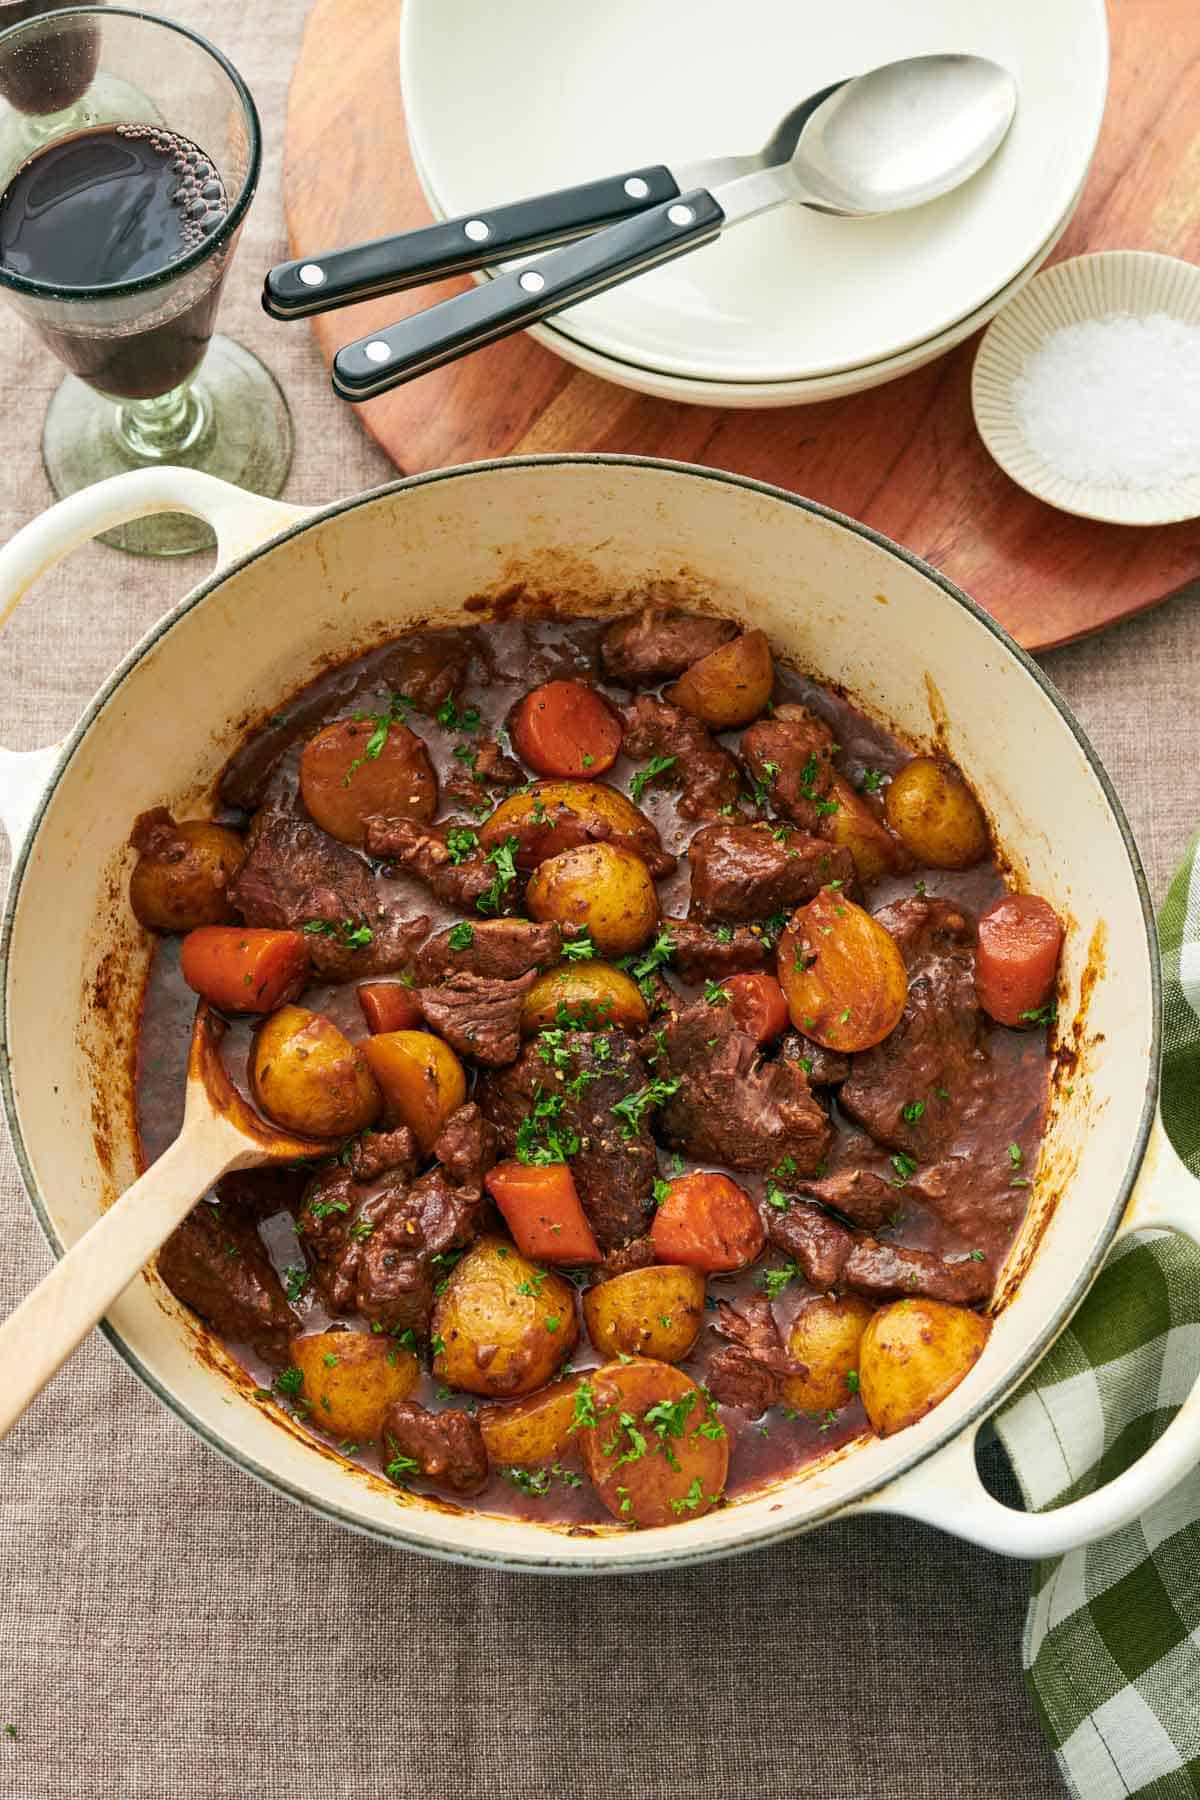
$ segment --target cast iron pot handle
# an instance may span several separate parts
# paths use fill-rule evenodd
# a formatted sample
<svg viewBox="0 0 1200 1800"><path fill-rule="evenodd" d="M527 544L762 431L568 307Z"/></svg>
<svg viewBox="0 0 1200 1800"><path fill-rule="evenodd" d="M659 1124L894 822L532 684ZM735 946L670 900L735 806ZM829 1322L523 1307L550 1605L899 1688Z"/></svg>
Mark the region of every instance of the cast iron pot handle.
<svg viewBox="0 0 1200 1800"><path fill-rule="evenodd" d="M216 564L217 571L260 543L308 517L314 509L290 505L251 494L202 472L166 465L123 473L84 489L48 509L17 532L0 553L0 629L30 586L50 567L95 536L135 519L161 512L180 512L201 518L211 526L217 539ZM0 817L14 855L38 808L41 796L64 750L65 741L24 753L0 748Z"/></svg>
<svg viewBox="0 0 1200 1800"><path fill-rule="evenodd" d="M1024 1513L991 1498L980 1481L974 1456L977 1426L852 1510L898 1514L927 1523L1001 1554L1033 1559L1059 1555L1105 1537L1138 1518L1166 1495L1200 1463L1200 1382L1191 1391L1164 1433L1131 1467L1095 1493L1045 1513ZM1163 1229L1181 1233L1200 1246L1200 1184L1190 1175L1171 1146L1159 1116L1156 1121L1138 1180L1114 1243L1135 1232Z"/></svg>

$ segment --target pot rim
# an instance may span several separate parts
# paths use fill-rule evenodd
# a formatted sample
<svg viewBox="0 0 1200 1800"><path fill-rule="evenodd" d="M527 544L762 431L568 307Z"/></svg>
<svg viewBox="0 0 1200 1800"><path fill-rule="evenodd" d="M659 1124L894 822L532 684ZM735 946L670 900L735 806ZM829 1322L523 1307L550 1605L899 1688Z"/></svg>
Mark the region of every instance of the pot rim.
<svg viewBox="0 0 1200 1800"><path fill-rule="evenodd" d="M312 1494L228 1444L154 1376L105 1317L97 1327L118 1355L167 1408L238 1470L317 1515L378 1542L456 1564L555 1574L618 1574L684 1567L748 1552L800 1534L856 1508L991 1416L1034 1366L1068 1322L1104 1262L1138 1176L1157 1109L1162 1035L1162 985L1154 912L1141 859L1125 812L1099 756L1051 679L999 623L957 585L921 557L868 526L832 508L757 479L672 459L608 453L558 453L481 460L417 474L323 505L212 572L159 619L102 683L63 742L57 763L42 792L12 863L0 931L0 1078L9 1133L25 1190L39 1225L56 1259L65 1251L38 1189L19 1123L9 1055L8 976L12 927L28 860L51 799L79 744L127 677L158 640L233 575L308 529L395 493L514 468L544 468L565 465L643 468L745 489L843 527L926 577L988 630L1024 669L1067 725L1102 792L1120 834L1138 892L1149 955L1152 1020L1146 1087L1131 1150L1095 1248L1083 1262L1048 1323L1020 1356L964 1416L906 1455L884 1476L794 1517L782 1516L732 1542L664 1550L648 1557L623 1554L624 1536L612 1538L613 1554L583 1562L554 1552L562 1537L547 1529L546 1554L499 1550L477 1551L412 1535L404 1529L405 1509L398 1509L396 1528L373 1525Z"/></svg>

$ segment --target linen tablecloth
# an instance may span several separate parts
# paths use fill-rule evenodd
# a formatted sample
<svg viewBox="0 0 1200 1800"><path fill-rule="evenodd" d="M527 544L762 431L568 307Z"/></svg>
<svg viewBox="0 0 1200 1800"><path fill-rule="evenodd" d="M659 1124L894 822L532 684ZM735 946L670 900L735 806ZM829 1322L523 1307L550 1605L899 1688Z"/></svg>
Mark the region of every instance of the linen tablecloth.
<svg viewBox="0 0 1200 1800"><path fill-rule="evenodd" d="M100 1339L92 1338L0 1452L0 1795L15 1800L733 1800L1051 1800L1063 1792L1022 1685L1019 1650L1028 1571L903 1521L853 1521L759 1554L674 1576L571 1581L458 1570L376 1547L308 1515L239 1476L155 1402ZM265 117L267 168L226 293L221 326L264 354L283 384L297 420L297 454L287 496L312 503L374 485L392 472L334 398L304 327L272 325L257 307L262 270L284 253L279 183L285 91L303 23L304 0L165 0L158 9L211 35L247 76ZM1049 657L1048 666L1091 733L1127 806L1159 900L1200 812L1200 758L1180 753L1200 724L1200 610L1182 598L1102 639ZM25 749L58 738L126 647L208 567L204 559L147 563L93 546L42 580L0 639L1 741ZM0 464L0 530L5 536L51 501L37 454L41 419L59 372L29 331L0 310L0 387L6 452ZM6 1143L0 1146L0 1310L7 1311L49 1264ZM54 955L54 920L46 919L46 956Z"/></svg>

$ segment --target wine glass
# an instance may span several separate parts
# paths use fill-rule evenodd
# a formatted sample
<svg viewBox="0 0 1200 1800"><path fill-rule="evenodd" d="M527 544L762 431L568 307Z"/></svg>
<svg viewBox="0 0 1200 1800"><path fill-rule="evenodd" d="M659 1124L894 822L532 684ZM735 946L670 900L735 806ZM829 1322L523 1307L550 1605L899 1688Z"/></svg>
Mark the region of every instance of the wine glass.
<svg viewBox="0 0 1200 1800"><path fill-rule="evenodd" d="M50 402L43 432L42 453L50 483L60 497L112 474L160 461L202 469L259 493L277 495L291 465L292 431L286 404L269 371L243 347L212 332L221 290L259 174L262 135L254 101L237 72L213 45L175 22L123 8L92 4L30 17L0 34L0 94L62 103L37 115L43 125L34 152L7 177L0 199L0 289L70 371ZM185 515L161 514L115 529L104 541L147 554L179 554L212 544L210 529ZM121 91L132 97L129 112L114 121L110 102Z"/></svg>

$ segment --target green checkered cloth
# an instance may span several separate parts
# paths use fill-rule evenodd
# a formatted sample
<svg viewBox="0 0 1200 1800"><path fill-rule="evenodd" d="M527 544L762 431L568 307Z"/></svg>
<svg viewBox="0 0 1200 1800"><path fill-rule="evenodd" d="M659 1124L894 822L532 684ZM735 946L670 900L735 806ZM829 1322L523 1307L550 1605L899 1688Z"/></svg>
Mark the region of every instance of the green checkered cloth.
<svg viewBox="0 0 1200 1800"><path fill-rule="evenodd" d="M1078 1800L1196 1800L1200 1795L1200 1475L1200 1469L1134 1525L1097 1544L1036 1565L1022 1651L1030 1692L1068 1788ZM1030 1510L1044 1510L1089 1494L1128 1467L1160 1435L1200 1372L1200 1253L1176 1234L1155 1233L1128 1240L1113 1253L1076 1317L996 1423ZM1165 900L1159 924L1164 974L1163 1119L1175 1148L1191 1172L1200 1178L1200 833Z"/></svg>

